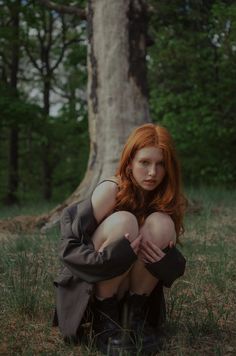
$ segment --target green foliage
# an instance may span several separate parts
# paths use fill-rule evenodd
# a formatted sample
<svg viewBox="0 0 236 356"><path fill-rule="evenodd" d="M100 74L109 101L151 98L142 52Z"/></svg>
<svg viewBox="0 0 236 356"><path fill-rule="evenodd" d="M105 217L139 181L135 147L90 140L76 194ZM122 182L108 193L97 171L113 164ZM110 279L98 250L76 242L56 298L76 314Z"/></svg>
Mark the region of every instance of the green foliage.
<svg viewBox="0 0 236 356"><path fill-rule="evenodd" d="M235 45L236 27L236 4L224 1L190 1L186 2L178 0L168 3L161 1L154 5L156 11L152 21L152 34L156 42L150 52L149 68L150 84L150 104L153 119L169 128L175 139L182 160L185 182L190 183L200 183L227 184L235 182L236 175L235 154L235 136L236 132L235 119L236 106L234 96L236 89L235 79L236 70L235 63L236 49Z"/></svg>
<svg viewBox="0 0 236 356"><path fill-rule="evenodd" d="M32 127L36 126L38 121L42 120L42 112L41 108L37 105L26 101L25 97L19 93L17 93L17 97L8 84L2 82L0 88L0 105L1 119L0 123L2 127L8 128L17 123L19 127L31 126Z"/></svg>
<svg viewBox="0 0 236 356"><path fill-rule="evenodd" d="M11 129L17 127L19 132L18 153L19 184L17 193L21 203L43 198L45 186L51 185L52 190L51 200L60 201L67 197L79 184L86 169L89 151L89 140L86 98L87 69L86 64L87 40L86 23L73 16L59 14L53 11L49 11L33 0L18 3L13 1L5 0L0 3L1 18L0 23L1 46L0 58L0 201L3 199L9 187L9 177L10 139ZM173 0L168 2L149 0L151 6L150 33L155 42L149 49L148 58L148 70L150 89L150 107L153 120L168 127L174 138L181 158L185 182L189 184L203 183L231 185L235 183L236 171L235 159L236 151L235 139L236 135L235 115L236 69L235 63L236 49L236 6L233 1ZM50 115L43 100L45 85L49 80L50 86L48 94L52 101L53 94L57 93L61 106L56 115ZM13 58L19 45L20 50L19 67L17 73L17 87L11 84ZM13 13L20 12L20 30L17 34L13 25ZM47 65L54 66L61 57L60 65L54 70L48 71ZM83 0L76 2L80 7L85 8L87 1ZM71 4L70 0L61 0L57 3ZM37 92L34 98L32 92Z"/></svg>
<svg viewBox="0 0 236 356"><path fill-rule="evenodd" d="M86 168L89 151L89 142L87 118L84 118L81 122L69 120L66 120L66 113L62 116L64 117L57 120L56 129L53 133L54 139L55 155L57 151L57 156L54 156L55 162L55 167L53 180L54 192L54 199L59 201L68 197L78 185L82 179Z"/></svg>
<svg viewBox="0 0 236 356"><path fill-rule="evenodd" d="M12 128L17 128L19 140L16 154L18 162L18 197L21 203L35 199L41 200L45 193L46 185L52 187L51 200L62 201L76 188L83 176L87 164L89 143L88 136L87 111L85 103L85 90L87 78L86 64L85 23L79 24L75 16L60 15L47 9L34 1L21 2L18 8L20 15L20 33L17 39L21 52L19 69L16 73L17 79L17 88L11 86L11 73L12 45L16 38L11 20L12 15L8 0L1 2L1 11L4 15L0 22L1 45L3 49L0 53L0 69L1 73L0 88L0 133L1 137L0 146L0 176L1 180L0 189L0 201L5 197L8 186L10 167L9 163L11 142L10 137ZM53 116L47 113L52 103L54 90L63 102L60 112ZM49 100L49 108L42 99L45 95ZM45 85L49 81L49 90L46 94ZM31 96L31 91L35 91L35 97ZM81 0L80 5L84 6L85 2Z"/></svg>

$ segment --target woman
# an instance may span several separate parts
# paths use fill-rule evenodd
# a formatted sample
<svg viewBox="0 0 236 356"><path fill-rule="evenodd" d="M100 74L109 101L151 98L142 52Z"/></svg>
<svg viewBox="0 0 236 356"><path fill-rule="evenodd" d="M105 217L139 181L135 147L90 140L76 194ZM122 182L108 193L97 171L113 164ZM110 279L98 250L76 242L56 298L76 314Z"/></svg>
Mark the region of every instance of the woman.
<svg viewBox="0 0 236 356"><path fill-rule="evenodd" d="M165 128L151 124L146 124L137 128L129 137L124 147L115 177L101 182L95 189L89 199L64 209L61 221L62 244L60 250L60 256L65 266L55 282L57 289L57 314L59 326L65 339L77 341L82 329L80 326L84 320L88 320L88 311L92 311L94 333L97 346L103 352L114 355L121 349L136 353L138 349L145 353L158 350L160 343L158 329L165 319L165 304L163 292L163 285L170 287L174 280L184 273L185 259L174 246L183 230L183 216L185 205L185 200L181 192L180 171L171 136Z"/></svg>

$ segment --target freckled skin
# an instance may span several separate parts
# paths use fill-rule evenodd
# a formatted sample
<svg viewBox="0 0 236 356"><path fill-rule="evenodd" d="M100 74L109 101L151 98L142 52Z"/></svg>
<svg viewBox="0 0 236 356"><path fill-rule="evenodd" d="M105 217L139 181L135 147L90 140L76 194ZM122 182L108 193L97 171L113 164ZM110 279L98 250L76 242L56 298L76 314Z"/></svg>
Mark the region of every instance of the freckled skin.
<svg viewBox="0 0 236 356"><path fill-rule="evenodd" d="M130 166L133 176L140 187L147 191L151 191L155 189L162 181L166 173L164 165L164 161L162 149L155 147L146 147L137 151L134 157ZM146 182L151 181L152 182Z"/></svg>

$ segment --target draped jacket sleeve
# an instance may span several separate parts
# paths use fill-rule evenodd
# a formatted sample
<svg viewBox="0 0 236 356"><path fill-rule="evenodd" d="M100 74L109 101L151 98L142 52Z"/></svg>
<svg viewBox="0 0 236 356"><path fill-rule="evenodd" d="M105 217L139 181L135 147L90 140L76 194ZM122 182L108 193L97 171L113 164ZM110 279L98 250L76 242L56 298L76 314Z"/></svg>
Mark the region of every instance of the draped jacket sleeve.
<svg viewBox="0 0 236 356"><path fill-rule="evenodd" d="M179 250L175 247L170 247L172 248L167 247L167 248L162 251L165 252L165 255L160 261L152 263L146 265L146 267L151 274L161 281L162 281L164 286L169 288L177 278L181 277L184 273L185 269L186 261L184 257Z"/></svg>
<svg viewBox="0 0 236 356"><path fill-rule="evenodd" d="M61 242L59 250L59 256L65 267L62 273L65 278L76 277L88 282L93 283L112 278L121 274L128 270L131 265L133 264L137 257L133 251L128 240L122 236L120 239L110 244L101 252L95 251L91 238L92 234L97 229L98 224L94 216L91 198L84 201L66 208L63 212L60 223L61 227ZM160 261L148 264L145 266L150 273L162 282L165 287L170 287L176 279L184 274L186 261L180 251L176 247L164 249L165 255Z"/></svg>
<svg viewBox="0 0 236 356"><path fill-rule="evenodd" d="M64 209L60 222L61 230L61 243L59 249L59 256L65 267L64 274L71 275L77 277L85 281L92 283L112 278L125 272L134 262L137 257L133 251L128 240L122 236L119 240L110 244L101 252L95 251L91 239L92 234L98 225L94 216L90 200L85 200L84 202Z"/></svg>

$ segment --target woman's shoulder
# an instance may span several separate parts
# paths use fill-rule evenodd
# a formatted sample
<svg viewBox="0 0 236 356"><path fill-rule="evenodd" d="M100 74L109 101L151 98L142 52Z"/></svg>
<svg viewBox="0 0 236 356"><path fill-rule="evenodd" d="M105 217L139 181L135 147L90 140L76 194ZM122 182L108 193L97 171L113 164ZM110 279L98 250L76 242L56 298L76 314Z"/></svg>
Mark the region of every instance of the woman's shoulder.
<svg viewBox="0 0 236 356"><path fill-rule="evenodd" d="M95 189L97 189L97 187L112 187L113 185L114 190L118 190L116 189L119 188L120 184L120 178L116 176L112 176L108 178L106 178L100 181L97 185Z"/></svg>
<svg viewBox="0 0 236 356"><path fill-rule="evenodd" d="M105 182L107 182L105 181L116 183L114 184L119 185L120 181L120 177L116 176L112 176L110 177L105 179L100 183Z"/></svg>
<svg viewBox="0 0 236 356"><path fill-rule="evenodd" d="M94 215L96 219L99 223L104 219L104 217L108 216L112 210L113 210L116 203L116 197L118 190L118 186L114 177L110 177L112 178L102 180L97 186L93 192L91 198L92 205L94 213Z"/></svg>
<svg viewBox="0 0 236 356"><path fill-rule="evenodd" d="M92 196L96 195L96 193L100 195L108 195L112 193L117 193L119 185L119 178L115 176L111 176L113 177L106 178L100 181L95 188L93 192Z"/></svg>

